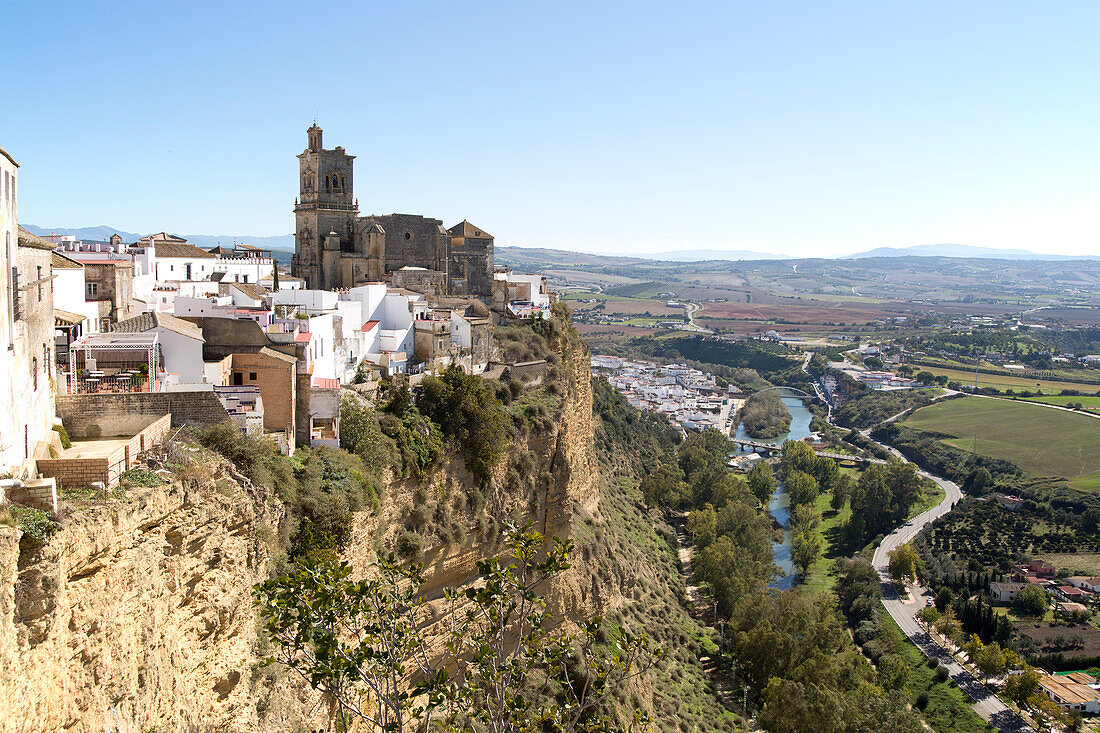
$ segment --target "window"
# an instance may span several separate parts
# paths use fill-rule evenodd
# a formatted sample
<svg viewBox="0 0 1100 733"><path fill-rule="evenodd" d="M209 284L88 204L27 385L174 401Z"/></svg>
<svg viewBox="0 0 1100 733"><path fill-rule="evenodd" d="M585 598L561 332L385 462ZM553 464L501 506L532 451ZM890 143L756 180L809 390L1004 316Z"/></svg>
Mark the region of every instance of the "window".
<svg viewBox="0 0 1100 733"><path fill-rule="evenodd" d="M42 286L43 278L42 267L37 265L37 298L38 302L42 302L42 294L43 290Z"/></svg>
<svg viewBox="0 0 1100 733"><path fill-rule="evenodd" d="M249 375L249 380L252 381L256 381L257 379L257 373L255 372L250 372Z"/></svg>
<svg viewBox="0 0 1100 733"><path fill-rule="evenodd" d="M110 317L103 317L100 322L101 332L108 332L110 328Z"/></svg>
<svg viewBox="0 0 1100 733"><path fill-rule="evenodd" d="M405 234L405 238L408 242L409 239L410 241L412 237L411 232L406 232Z"/></svg>
<svg viewBox="0 0 1100 733"><path fill-rule="evenodd" d="M234 372L232 377L233 381L233 386L243 386L243 373L239 372Z"/></svg>
<svg viewBox="0 0 1100 733"><path fill-rule="evenodd" d="M38 361L37 357L32 357L32 389L37 392L38 386Z"/></svg>
<svg viewBox="0 0 1100 733"><path fill-rule="evenodd" d="M20 318L19 283L19 274L16 267L11 267L11 290L12 302L11 306L12 314L12 324Z"/></svg>
<svg viewBox="0 0 1100 733"><path fill-rule="evenodd" d="M52 363L50 358L49 345L44 343L43 348L43 368L45 373L49 376L51 371L51 365Z"/></svg>
<svg viewBox="0 0 1100 733"><path fill-rule="evenodd" d="M96 298L98 295L99 284L95 282L87 282L86 285L86 294L89 299Z"/></svg>

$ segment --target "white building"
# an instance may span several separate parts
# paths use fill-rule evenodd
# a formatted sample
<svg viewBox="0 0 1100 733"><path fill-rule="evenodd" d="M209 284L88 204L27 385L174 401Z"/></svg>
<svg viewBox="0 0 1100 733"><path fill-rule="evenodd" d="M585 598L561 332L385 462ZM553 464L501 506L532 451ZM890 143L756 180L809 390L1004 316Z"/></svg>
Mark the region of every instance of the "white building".
<svg viewBox="0 0 1100 733"><path fill-rule="evenodd" d="M202 348L204 341L201 329L195 324L172 315L160 313L146 313L115 324L113 331L123 333L157 333L164 373L179 377L172 382L182 385L200 384L204 382L204 368Z"/></svg>

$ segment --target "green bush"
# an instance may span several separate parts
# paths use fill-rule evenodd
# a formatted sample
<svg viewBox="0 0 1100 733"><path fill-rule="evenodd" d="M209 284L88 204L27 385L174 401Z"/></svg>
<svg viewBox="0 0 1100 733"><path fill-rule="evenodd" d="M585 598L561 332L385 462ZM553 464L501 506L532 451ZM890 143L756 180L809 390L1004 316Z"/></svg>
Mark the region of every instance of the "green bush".
<svg viewBox="0 0 1100 733"><path fill-rule="evenodd" d="M467 468L479 481L486 481L503 454L509 435L502 405L488 389L481 377L467 374L453 364L439 377L428 377L424 381L418 405L422 412L441 427L445 439L462 455Z"/></svg>
<svg viewBox="0 0 1100 733"><path fill-rule="evenodd" d="M17 505L12 505L10 511L24 536L38 543L44 543L58 530L59 526L52 518L48 512L39 509Z"/></svg>
<svg viewBox="0 0 1100 733"><path fill-rule="evenodd" d="M71 442L70 437L63 425L57 425L53 428L58 434L61 445L65 449L69 449L71 446Z"/></svg>
<svg viewBox="0 0 1100 733"><path fill-rule="evenodd" d="M414 531L405 528L398 537L396 547L398 554L403 558L410 560L419 560L423 554L423 540L419 534Z"/></svg>

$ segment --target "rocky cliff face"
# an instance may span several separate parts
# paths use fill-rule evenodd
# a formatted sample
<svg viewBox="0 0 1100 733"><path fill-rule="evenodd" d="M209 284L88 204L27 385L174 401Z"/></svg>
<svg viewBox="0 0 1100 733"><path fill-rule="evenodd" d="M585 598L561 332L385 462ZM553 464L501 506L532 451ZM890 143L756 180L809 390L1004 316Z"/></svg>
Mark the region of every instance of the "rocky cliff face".
<svg viewBox="0 0 1100 733"><path fill-rule="evenodd" d="M156 488L132 489L127 500L76 510L45 546L20 540L18 530L0 526L0 731L170 731L255 730L258 726L257 701L270 699L274 683L259 671L257 628L251 597L251 586L267 573L271 552L268 512L227 474L207 468L205 473Z"/></svg>
<svg viewBox="0 0 1100 733"><path fill-rule="evenodd" d="M0 526L0 733L23 731L288 731L303 723L317 723L317 697L295 681L282 678L260 665L265 652L250 592L272 569L280 510L241 483L225 463L210 456L162 487L133 489L126 500L91 505L68 512L58 533L42 546L21 539L18 529ZM547 536L571 537L576 512L595 512L598 480L593 441L592 394L586 347L567 339L559 364L569 384L553 429L509 447L536 455L536 471L549 476L538 496L498 495L498 508L529 516ZM470 480L457 459L428 487L393 481L379 515L359 515L349 560L364 567L373 559L379 532L410 506L417 490L459 493ZM463 541L426 548L429 597L474 580L476 560L496 551L494 539L471 530ZM591 573L580 563L550 591L552 609L566 617L590 613L604 603L590 589Z"/></svg>

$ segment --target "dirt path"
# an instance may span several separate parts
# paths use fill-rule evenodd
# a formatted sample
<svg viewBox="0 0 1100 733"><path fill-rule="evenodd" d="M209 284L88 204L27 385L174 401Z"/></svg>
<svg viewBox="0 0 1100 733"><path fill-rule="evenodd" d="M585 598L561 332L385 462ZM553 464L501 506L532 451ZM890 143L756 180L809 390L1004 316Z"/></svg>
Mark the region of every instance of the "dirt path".
<svg viewBox="0 0 1100 733"><path fill-rule="evenodd" d="M692 567L693 547L685 528L686 514L681 514L675 525L681 573L685 583L685 594L691 608L691 616L704 625L710 627L715 617L713 604L701 594L696 584ZM728 710L744 714L739 703L740 699L736 694L730 670L721 664L719 659L712 655L700 656L700 664L714 685L716 696Z"/></svg>

